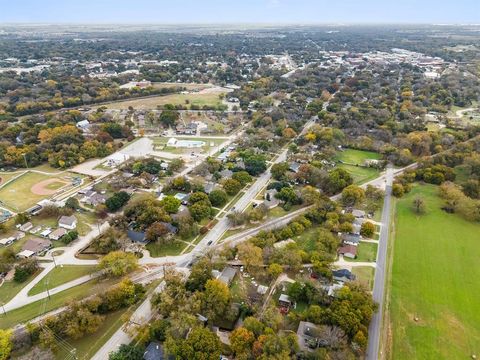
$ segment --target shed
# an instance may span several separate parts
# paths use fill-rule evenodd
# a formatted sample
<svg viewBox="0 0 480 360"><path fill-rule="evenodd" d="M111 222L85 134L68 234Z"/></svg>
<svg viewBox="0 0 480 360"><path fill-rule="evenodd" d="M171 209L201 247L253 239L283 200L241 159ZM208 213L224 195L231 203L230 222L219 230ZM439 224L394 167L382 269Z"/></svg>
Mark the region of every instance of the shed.
<svg viewBox="0 0 480 360"><path fill-rule="evenodd" d="M228 286L230 285L236 275L237 271L235 268L226 266L218 278L218 280L224 283Z"/></svg>

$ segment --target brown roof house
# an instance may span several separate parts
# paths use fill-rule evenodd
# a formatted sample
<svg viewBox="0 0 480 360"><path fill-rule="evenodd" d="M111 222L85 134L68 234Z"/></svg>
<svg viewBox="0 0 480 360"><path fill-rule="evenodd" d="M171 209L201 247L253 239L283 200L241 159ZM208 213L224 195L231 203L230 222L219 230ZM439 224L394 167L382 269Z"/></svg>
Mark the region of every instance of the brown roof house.
<svg viewBox="0 0 480 360"><path fill-rule="evenodd" d="M17 257L24 258L29 258L33 256L37 255L51 248L52 244L50 240L37 238L34 238L29 240L23 245L22 250L21 252L17 254Z"/></svg>
<svg viewBox="0 0 480 360"><path fill-rule="evenodd" d="M342 255L349 258L355 259L357 255L357 246L351 245L352 244L348 244L343 246L338 249L338 254Z"/></svg>

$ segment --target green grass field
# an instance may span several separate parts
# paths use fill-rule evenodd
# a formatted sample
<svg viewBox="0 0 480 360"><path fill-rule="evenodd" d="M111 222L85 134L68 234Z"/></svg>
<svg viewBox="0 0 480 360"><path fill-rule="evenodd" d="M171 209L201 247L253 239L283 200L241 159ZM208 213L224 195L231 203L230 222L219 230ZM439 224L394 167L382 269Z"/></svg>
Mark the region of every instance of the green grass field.
<svg viewBox="0 0 480 360"><path fill-rule="evenodd" d="M376 261L376 257L378 245L376 243L364 242L360 242L357 249L357 258L355 259L344 258L348 261L359 262L374 262Z"/></svg>
<svg viewBox="0 0 480 360"><path fill-rule="evenodd" d="M469 222L454 214L448 214L440 209L443 202L437 195L438 188L430 185L416 185L411 193L398 201L395 217L396 224L390 297L390 327L392 334L390 359L468 359L473 354L480 354L480 268L478 264L480 224ZM412 212L412 201L417 196L422 196L426 204L426 214L418 216Z"/></svg>
<svg viewBox="0 0 480 360"><path fill-rule="evenodd" d="M26 322L40 315L44 312L48 312L63 306L70 301L84 298L96 293L98 293L106 289L110 286L118 282L118 279L112 279L108 280L93 280L84 284L74 287L56 294L52 295L50 299L44 299L6 313L6 315L0 314L0 328L4 329L12 327L18 324Z"/></svg>
<svg viewBox="0 0 480 360"><path fill-rule="evenodd" d="M147 98L127 100L123 101L106 104L102 105L110 109L124 110L129 108L131 106L137 110L148 110L155 109L159 106L168 104L177 105L186 105L184 106L195 105L201 107L205 105L212 106L220 106L222 103L219 96L222 92L211 92L209 93L200 93L178 94L161 95Z"/></svg>
<svg viewBox="0 0 480 360"><path fill-rule="evenodd" d="M367 168L355 165L364 165L365 160L372 159L381 159L381 154L375 152L351 149L344 149L346 150L337 152L335 160L345 162L343 163L339 163L338 167L342 168L348 171L353 177L356 184L361 184L372 180L378 176L380 172L376 169L372 168Z"/></svg>
<svg viewBox="0 0 480 360"><path fill-rule="evenodd" d="M357 165L363 165L365 160L374 159L378 160L382 158L381 154L375 152L367 151L352 149L346 149L337 153L336 159L350 164Z"/></svg>
<svg viewBox="0 0 480 360"><path fill-rule="evenodd" d="M151 256L156 257L169 256L178 255L189 245L181 241L174 241L170 244L166 244L162 245L153 242L146 245L147 250L149 250Z"/></svg>
<svg viewBox="0 0 480 360"><path fill-rule="evenodd" d="M352 273L357 276L356 277L356 281L357 281L363 285L368 289L373 289L374 279L375 270L373 267L367 266L359 266L357 267L352 267Z"/></svg>
<svg viewBox="0 0 480 360"><path fill-rule="evenodd" d="M28 295L31 296L42 292L46 290L46 282L48 279L48 287L52 289L58 286L86 275L90 274L96 271L96 266L87 266L63 265L65 266L55 268L43 279L39 282L29 291Z"/></svg>
<svg viewBox="0 0 480 360"><path fill-rule="evenodd" d="M2 303L6 303L11 300L14 296L37 276L40 272L41 271L39 271L34 274L30 276L27 280L21 283L16 282L12 280L13 281L5 281L0 288L0 302Z"/></svg>

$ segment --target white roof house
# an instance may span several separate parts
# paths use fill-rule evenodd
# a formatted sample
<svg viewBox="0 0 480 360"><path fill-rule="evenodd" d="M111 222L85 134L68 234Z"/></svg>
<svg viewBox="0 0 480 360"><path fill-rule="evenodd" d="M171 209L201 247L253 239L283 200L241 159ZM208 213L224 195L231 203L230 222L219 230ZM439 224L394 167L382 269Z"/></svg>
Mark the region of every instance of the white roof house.
<svg viewBox="0 0 480 360"><path fill-rule="evenodd" d="M60 217L58 224L61 227L71 230L75 229L77 225L77 221L76 217L72 215L73 216L64 216Z"/></svg>
<svg viewBox="0 0 480 360"><path fill-rule="evenodd" d="M28 250L24 250L20 252L17 255L18 258L29 258L33 256L34 254L35 256L35 252Z"/></svg>

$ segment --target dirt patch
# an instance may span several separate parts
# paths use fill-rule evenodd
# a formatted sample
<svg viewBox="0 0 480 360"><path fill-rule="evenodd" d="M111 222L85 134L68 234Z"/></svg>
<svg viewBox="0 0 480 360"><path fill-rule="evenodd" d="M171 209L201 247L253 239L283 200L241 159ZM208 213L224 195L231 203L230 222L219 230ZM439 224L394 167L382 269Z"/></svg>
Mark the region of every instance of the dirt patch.
<svg viewBox="0 0 480 360"><path fill-rule="evenodd" d="M67 185L71 184L69 182L58 178L53 178L51 179L47 179L40 182L32 186L30 190L33 194L45 196L43 195L51 195L55 194L58 190L60 188L66 185ZM57 183L64 184L57 188L53 188L53 183Z"/></svg>

